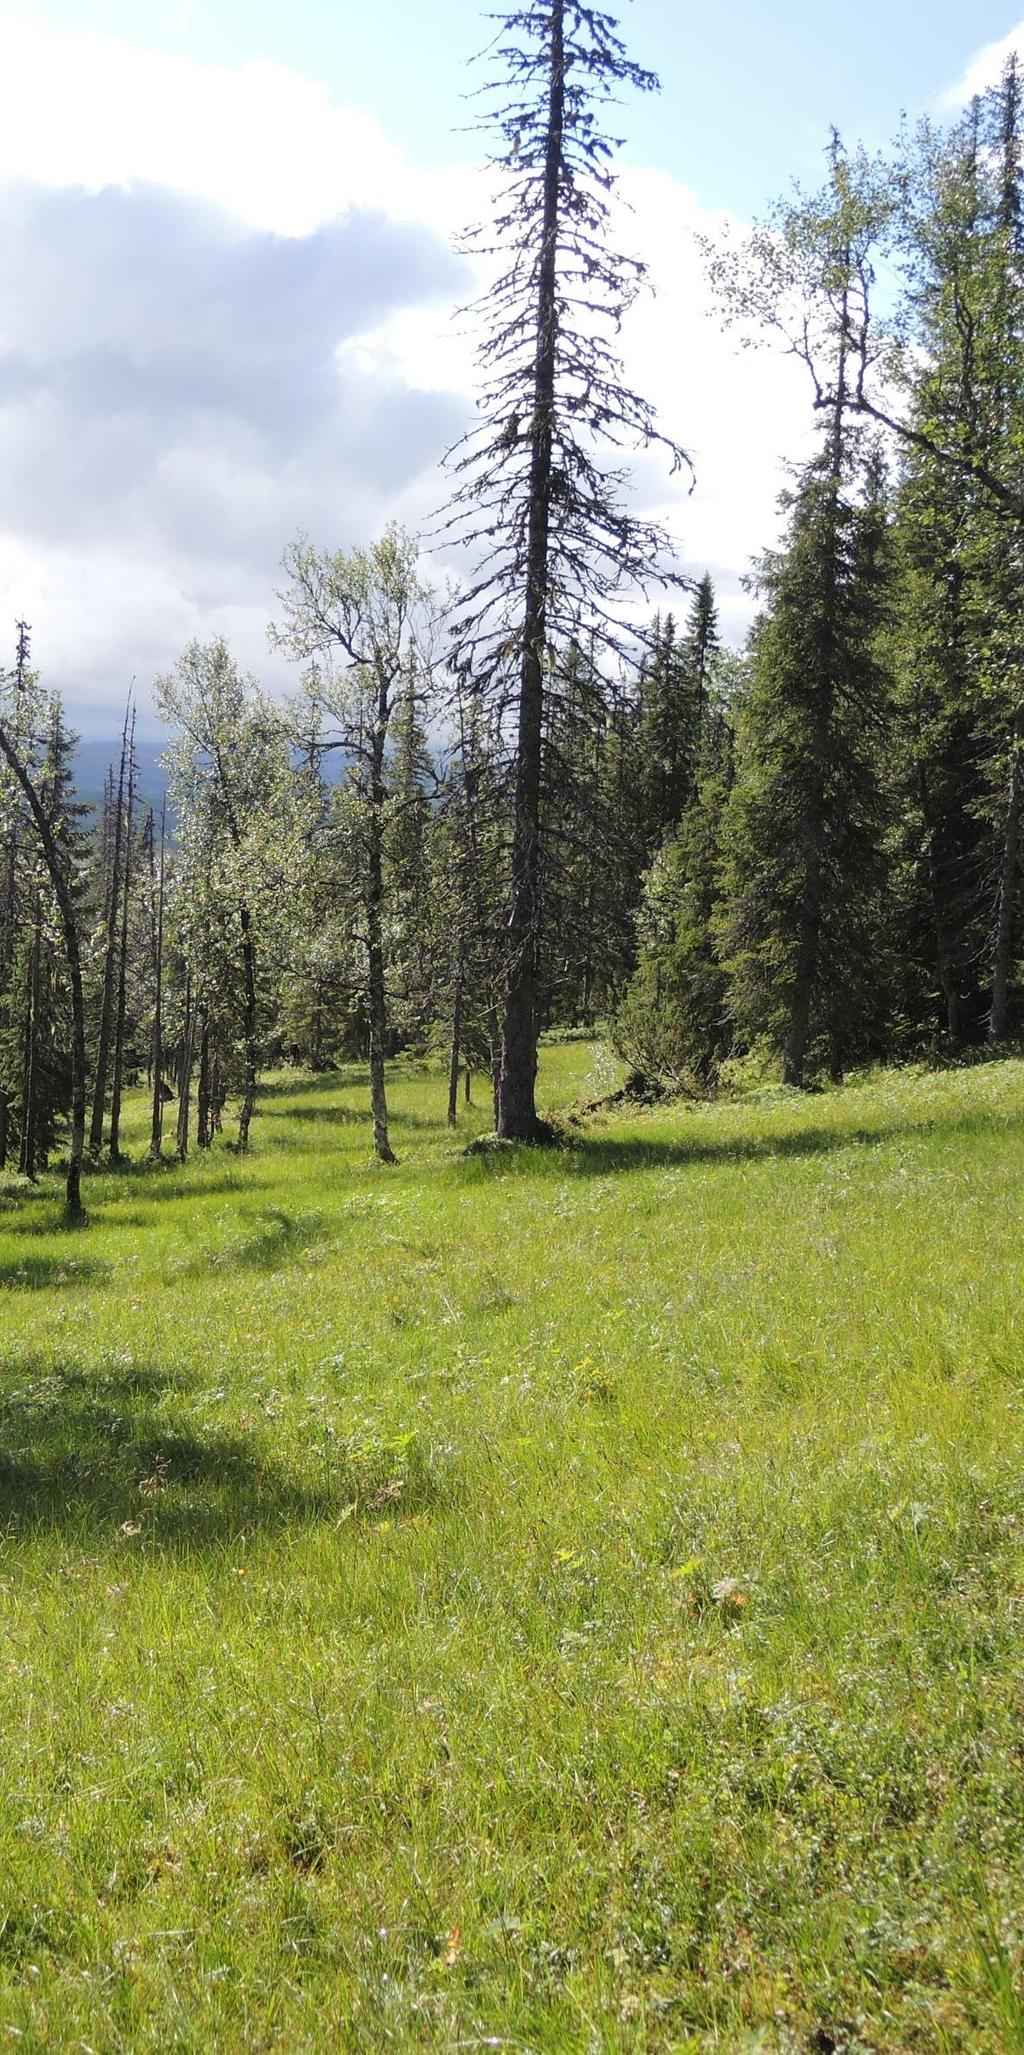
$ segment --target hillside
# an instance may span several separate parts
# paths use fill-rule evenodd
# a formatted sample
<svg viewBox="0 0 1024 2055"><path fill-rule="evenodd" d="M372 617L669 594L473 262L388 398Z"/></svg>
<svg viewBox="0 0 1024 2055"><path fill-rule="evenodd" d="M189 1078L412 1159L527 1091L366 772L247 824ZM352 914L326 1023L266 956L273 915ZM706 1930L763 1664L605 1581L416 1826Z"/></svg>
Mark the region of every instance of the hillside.
<svg viewBox="0 0 1024 2055"><path fill-rule="evenodd" d="M78 742L74 766L77 795L81 802L99 810L102 806L105 782L112 766L116 778L121 742L120 735L115 733L105 737L89 738ZM167 788L167 775L164 763L166 739L136 741L137 792L142 808L153 807L158 815Z"/></svg>
<svg viewBox="0 0 1024 2055"><path fill-rule="evenodd" d="M395 1170L371 1165L363 1080L280 1077L263 1091L247 1162L222 1147L184 1169L142 1166L143 1107L133 1101L132 1165L87 1180L88 1228L60 1233L56 1181L0 1214L2 1566L0 2018L22 2044L141 2050L449 2046L540 2050L1024 2048L1024 2010L1013 1980L1022 1896L1019 1636L1024 1573L1021 1218L1024 1063L1006 1061L959 1072L878 1076L834 1092L590 1122L566 1149L465 1159L442 1125L444 1081L410 1066L394 1078ZM610 1067L600 1048L579 1043L544 1051L541 1097L549 1108L599 1091Z"/></svg>

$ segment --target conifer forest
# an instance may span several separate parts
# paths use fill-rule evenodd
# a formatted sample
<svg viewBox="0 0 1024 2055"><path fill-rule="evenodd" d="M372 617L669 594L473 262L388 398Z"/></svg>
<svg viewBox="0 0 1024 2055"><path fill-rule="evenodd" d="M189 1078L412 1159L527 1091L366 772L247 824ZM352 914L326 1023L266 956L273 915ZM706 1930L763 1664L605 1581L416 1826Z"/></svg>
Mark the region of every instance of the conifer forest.
<svg viewBox="0 0 1024 2055"><path fill-rule="evenodd" d="M0 706L0 2040L41 2050L388 2049L879 2051L1024 2050L1022 1214L1024 1075L1024 74L1016 56L962 109L903 128L880 154L825 126L818 187L793 183L754 226L705 236L699 259L722 335L797 364L807 433L780 477L780 528L748 570L753 625L730 640L712 574L680 570L678 537L638 513L632 473L690 481L700 397L682 379L672 420L630 385L619 332L656 279L631 255L615 153L643 96L674 91L633 59L631 26L580 0L533 0L485 17L473 113L495 203L462 242L482 286L463 315L477 355L471 424L439 461L429 525L283 537L269 648L293 682L272 690L215 634L127 693L102 792L80 790L73 710L34 657L44 621L13 622ZM139 769L150 684L162 735L159 794Z"/></svg>

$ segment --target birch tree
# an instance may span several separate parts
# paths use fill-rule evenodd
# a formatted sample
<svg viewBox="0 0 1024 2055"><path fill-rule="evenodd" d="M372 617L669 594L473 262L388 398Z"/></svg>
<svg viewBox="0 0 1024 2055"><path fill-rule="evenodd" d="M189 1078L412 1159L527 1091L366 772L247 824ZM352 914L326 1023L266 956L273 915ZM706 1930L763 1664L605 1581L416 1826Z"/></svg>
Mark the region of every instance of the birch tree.
<svg viewBox="0 0 1024 2055"><path fill-rule="evenodd" d="M179 1046L190 1054L188 1066L179 1073L180 1101L187 1104L192 1060L202 1036L201 1015L217 1002L231 1037L239 1082L238 1150L247 1152L260 1070L261 1028L260 1008L261 942L275 919L288 917L278 829L286 807L290 773L285 722L252 678L241 675L222 637L205 644L189 643L174 673L157 680L156 695L161 711L176 733L170 754L172 788L178 812L177 937L187 968L188 1002ZM179 1154L187 1144L187 1116L179 1121Z"/></svg>
<svg viewBox="0 0 1024 2055"><path fill-rule="evenodd" d="M285 553L289 584L281 596L284 622L273 631L275 643L307 668L307 685L317 707L317 752L340 754L343 770L329 831L349 855L365 969L365 992L374 1152L381 1163L395 1162L389 1134L385 1062L388 1036L385 865L394 794L393 733L396 709L416 678L424 685L435 672L439 606L419 574L417 541L395 525L365 550L328 551L299 538Z"/></svg>
<svg viewBox="0 0 1024 2055"><path fill-rule="evenodd" d="M85 1218L81 1189L86 1120L86 1046L85 1013L75 869L74 810L68 806L67 741L56 700L49 703L51 787L48 795L42 777L34 771L30 751L33 738L22 701L26 683L20 661L12 682L6 679L0 699L0 758L25 803L27 816L50 886L67 973L70 1004L70 1128L64 1216L70 1225L79 1225Z"/></svg>

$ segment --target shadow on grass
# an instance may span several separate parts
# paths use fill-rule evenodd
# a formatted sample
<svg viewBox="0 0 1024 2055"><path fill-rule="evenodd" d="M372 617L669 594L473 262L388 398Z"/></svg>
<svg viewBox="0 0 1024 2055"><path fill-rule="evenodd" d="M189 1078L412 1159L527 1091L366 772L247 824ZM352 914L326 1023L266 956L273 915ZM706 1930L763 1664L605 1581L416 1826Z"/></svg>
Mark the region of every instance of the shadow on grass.
<svg viewBox="0 0 1024 2055"><path fill-rule="evenodd" d="M324 1073L309 1073L298 1071L271 1078L260 1084L257 1102L257 1113L271 1111L269 1102L292 1099L296 1096L306 1097L317 1096L325 1097L349 1090L370 1090L368 1069L357 1064Z"/></svg>
<svg viewBox="0 0 1024 2055"><path fill-rule="evenodd" d="M235 1241L202 1253L188 1265L189 1274L194 1275L228 1269L273 1272L293 1262L308 1248L327 1239L320 1213L292 1215L281 1209L269 1209L248 1219L254 1230Z"/></svg>
<svg viewBox="0 0 1024 2055"><path fill-rule="evenodd" d="M55 1187L43 1182L33 1182L19 1177L11 1179L0 1179L0 1222L9 1208L52 1198Z"/></svg>
<svg viewBox="0 0 1024 2055"><path fill-rule="evenodd" d="M237 1173L207 1173L204 1165L201 1169L191 1163L184 1165L167 1165L167 1176L159 1174L143 1189L131 1195L154 1201L179 1199L192 1201L211 1196L243 1192L248 1189L247 1181Z"/></svg>
<svg viewBox="0 0 1024 2055"><path fill-rule="evenodd" d="M664 1141L634 1137L587 1137L569 1142L572 1167L583 1174L607 1174L629 1170L715 1164L735 1164L808 1157L859 1147L882 1145L908 1130L837 1130L810 1128L787 1133L757 1137Z"/></svg>
<svg viewBox="0 0 1024 2055"><path fill-rule="evenodd" d="M167 1164L162 1171L153 1165L133 1176L123 1168L109 1172L109 1183L104 1172L93 1172L85 1192L87 1221L71 1226L61 1218L59 1198L52 1192L44 1195L51 1199L52 1210L47 1217L23 1216L18 1208L0 1211L0 1235L19 1240L77 1236L88 1242L90 1228L144 1228L157 1224L158 1214L135 1210L139 1207L176 1199L185 1204L207 1198L251 1191L249 1183L237 1176L210 1175L191 1182L187 1169L177 1177L170 1176L180 1166ZM10 1268L17 1271L26 1266L23 1260L11 1261ZM53 1258L58 1267L67 1259ZM0 1264L0 1286L4 1267Z"/></svg>
<svg viewBox="0 0 1024 2055"><path fill-rule="evenodd" d="M7 1392L0 1397L0 1534L12 1538L47 1531L94 1545L102 1539L121 1549L183 1551L217 1549L244 1534L278 1532L313 1522L336 1519L359 1492L341 1454L323 1483L304 1484L256 1443L239 1435L200 1427L179 1409L188 1389L184 1381L147 1363L112 1372L101 1364L94 1372L47 1364L41 1356L26 1355L3 1365ZM429 1486L423 1482L407 1499L409 1510L429 1497ZM369 1500L364 1511L372 1518L377 1506Z"/></svg>
<svg viewBox="0 0 1024 2055"><path fill-rule="evenodd" d="M364 1105L330 1105L298 1106L286 1104L264 1109L263 1119L271 1122L353 1126L370 1130L371 1116L367 1087L367 1099ZM389 1107L389 1121L392 1128L420 1129L441 1132L444 1128L444 1111L441 1086L439 1086L437 1113L423 1113L407 1109L393 1099ZM266 1138L278 1146L284 1138L273 1132ZM352 1089L338 1085L335 1089Z"/></svg>
<svg viewBox="0 0 1024 2055"><path fill-rule="evenodd" d="M562 1146L538 1149L486 1152L472 1159L498 1175L512 1162L527 1164L553 1176L608 1175L636 1170L753 1163L806 1158L854 1149L871 1149L918 1139L1011 1133L1015 1123L996 1113L973 1112L964 1116L894 1119L873 1127L856 1128L808 1126L773 1134L712 1138L703 1136L663 1138L651 1136L605 1134L574 1128L565 1131Z"/></svg>
<svg viewBox="0 0 1024 2055"><path fill-rule="evenodd" d="M86 1288L104 1283L110 1274L111 1266L107 1263L72 1253L70 1246L68 1251L49 1255L17 1255L5 1261L0 1260L0 1293L8 1291L38 1291L54 1288ZM45 1229L33 1226L28 1232L59 1234L59 1222Z"/></svg>
<svg viewBox="0 0 1024 2055"><path fill-rule="evenodd" d="M433 1132L440 1138L450 1138L452 1131L446 1125L444 1108L439 1096L437 1113L423 1114L402 1107L400 1103L389 1110L391 1128ZM480 1109L471 1107L469 1112L474 1113ZM469 1123L464 1123L468 1133Z"/></svg>
<svg viewBox="0 0 1024 2055"><path fill-rule="evenodd" d="M369 1111L338 1104L308 1106L283 1104L264 1108L260 1117L266 1121L348 1125L365 1123L369 1118ZM256 1131L257 1141L259 1132L257 1126Z"/></svg>
<svg viewBox="0 0 1024 2055"><path fill-rule="evenodd" d="M83 1187L86 1203L107 1197L115 1204L122 1194L126 1197L169 1198L213 1191L242 1189L245 1181L235 1172L212 1171L209 1167L213 1159L208 1152L194 1152L183 1165L174 1156L166 1156L154 1161L145 1156L124 1159L116 1166L106 1164L89 1166Z"/></svg>

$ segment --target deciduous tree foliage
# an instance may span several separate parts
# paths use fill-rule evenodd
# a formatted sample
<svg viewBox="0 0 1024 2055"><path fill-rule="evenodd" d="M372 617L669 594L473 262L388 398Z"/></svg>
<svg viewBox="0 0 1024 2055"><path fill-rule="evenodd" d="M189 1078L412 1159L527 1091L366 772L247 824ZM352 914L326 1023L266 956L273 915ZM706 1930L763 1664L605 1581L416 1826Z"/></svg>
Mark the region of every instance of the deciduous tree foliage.
<svg viewBox="0 0 1024 2055"><path fill-rule="evenodd" d="M189 644L175 671L157 682L158 702L174 734L170 752L171 785L177 816L178 855L175 930L188 996L180 1031L180 1092L187 1102L194 1059L205 1051L207 1092L213 1050L240 1085L237 1146L246 1152L258 1085L265 1026L261 1003L264 985L263 945L287 910L283 827L290 801L290 771L285 720L252 679L241 675L222 638ZM179 1151L186 1132L179 1127Z"/></svg>
<svg viewBox="0 0 1024 2055"><path fill-rule="evenodd" d="M386 861L388 834L409 834L419 802L415 701L416 687L431 677L436 663L436 605L418 570L418 547L414 539L394 526L367 551L329 552L298 541L286 555L290 583L282 596L284 624L276 633L279 644L306 666L318 718L315 753L340 752L343 770L333 809L333 828L348 856L364 958L374 1149L381 1163L395 1161L389 1138L385 1067L388 1032ZM404 706L410 709L396 766L391 746L396 714Z"/></svg>
<svg viewBox="0 0 1024 2055"><path fill-rule="evenodd" d="M69 767L74 742L64 727L59 701L45 701L27 667L27 630L21 628L15 673L2 681L0 701L0 760L10 780L5 801L13 789L12 833L22 801L27 832L20 840L26 863L19 881L16 842L11 914L15 924L28 908L31 922L20 1099L21 1167L30 1178L52 1143L56 1112L64 1110L61 1074L66 1063L69 1134L65 1212L71 1225L84 1219L81 1188L86 1112L86 1032L76 875L78 812L73 799ZM70 1015L62 1032L58 1025L64 1002ZM9 1066L12 1054L9 1041L0 1058ZM47 740L39 762L41 731ZM11 1093L9 1081L4 1096L9 1110Z"/></svg>
<svg viewBox="0 0 1024 2055"><path fill-rule="evenodd" d="M32 672L26 628L0 687L0 1175L34 1177L68 1135L68 1214L79 1218L87 1097L92 1155L123 1156L122 1096L145 1073L152 1095L149 1149L208 1147L233 1097L244 1151L266 1063L368 1061L375 1154L392 1162L385 1065L398 1049L444 1053L451 1124L476 1071L487 1073L499 1135L541 1139L533 1082L542 1030L608 1022L624 1057L650 1080L701 1093L753 1063L800 1088L861 1060L1003 1040L1023 1027L1021 844L1024 807L1024 484L1024 115L1017 63L947 129L924 124L885 163L831 141L820 191L793 194L753 231L708 253L724 320L803 363L818 448L791 476L781 541L753 570L761 610L742 653L723 649L710 573L680 602L658 528L630 513L624 456L639 445L685 461L623 378L615 342L644 270L611 249L614 144L603 123L618 88L656 85L627 55L612 17L577 0L539 0L496 17L492 224L473 244L486 270L478 420L448 459L453 493L441 535L465 544L463 580L443 604L422 576L417 540L393 524L366 545L291 544L276 642L300 667L297 687L282 705L242 674L224 641L190 645L156 695L169 730L167 818L139 803L128 717L97 820L84 830L61 703Z"/></svg>

